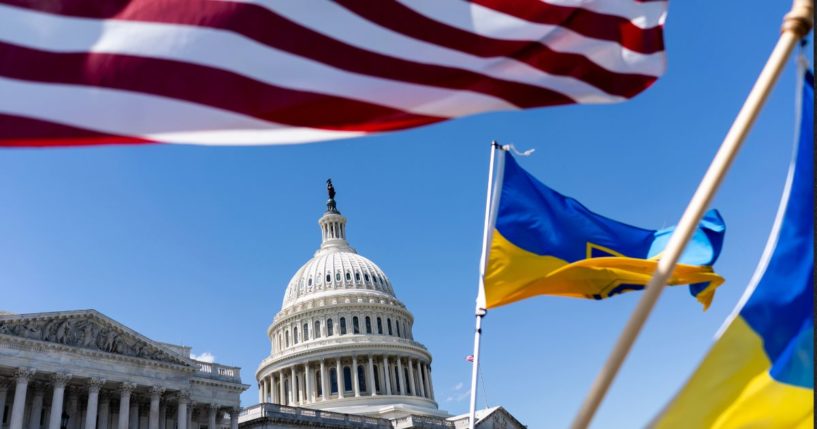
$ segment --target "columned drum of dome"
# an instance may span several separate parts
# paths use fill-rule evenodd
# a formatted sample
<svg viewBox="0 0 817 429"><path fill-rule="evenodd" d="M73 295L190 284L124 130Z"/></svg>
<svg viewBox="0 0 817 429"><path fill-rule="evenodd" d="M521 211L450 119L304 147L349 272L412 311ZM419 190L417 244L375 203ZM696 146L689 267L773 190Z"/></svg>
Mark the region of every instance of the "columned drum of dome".
<svg viewBox="0 0 817 429"><path fill-rule="evenodd" d="M338 211L334 198L334 189L328 180L329 197L327 210L319 220L322 242L315 254L292 277L285 292L282 307L267 330L271 346L270 355L261 362L256 374L259 388L259 402L304 407L339 412L392 418L410 414L448 416L445 412L438 410L432 382L431 355L423 345L413 339L413 316L396 296L389 278L375 263L357 253L346 239L346 218Z"/></svg>

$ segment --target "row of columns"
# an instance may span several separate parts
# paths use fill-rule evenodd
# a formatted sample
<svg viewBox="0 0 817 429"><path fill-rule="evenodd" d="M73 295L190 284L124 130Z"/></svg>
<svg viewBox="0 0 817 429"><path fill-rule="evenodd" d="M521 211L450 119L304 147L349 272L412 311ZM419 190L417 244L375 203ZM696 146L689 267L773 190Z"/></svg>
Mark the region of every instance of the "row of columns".
<svg viewBox="0 0 817 429"><path fill-rule="evenodd" d="M47 429L110 429L111 417L111 396L108 394L100 395L107 380L99 378L91 378L86 381L87 393L84 428L79 428L79 402L76 395L71 395L65 402L65 390L72 377L69 373L50 374L49 383L52 388L50 411L47 413L48 419ZM14 374L14 394L9 425L9 429L43 429L42 417L44 406L45 389L41 383L35 386L28 409L28 426L24 428L28 390L36 371L31 368L17 368ZM134 383L124 382L117 385L119 396L119 409L116 429L140 429L139 403L130 399L138 386ZM149 410L146 429L172 429L167 426L167 405L161 400L166 389L160 386L150 386L149 391ZM179 391L174 395L176 402L176 429L188 429L192 421L193 405L188 391ZM7 383L0 379L0 422L5 420L4 412L9 388ZM214 404L209 404L208 429L218 429L216 425L218 412L224 408ZM231 429L238 429L238 408L230 408ZM69 410L63 409L66 404Z"/></svg>
<svg viewBox="0 0 817 429"><path fill-rule="evenodd" d="M356 355L349 358L323 359L316 361L303 363L279 370L266 376L259 380L259 403L267 402L285 405L305 405L331 399L341 399L346 397L343 360L351 361L352 388L350 392L354 397L366 396L391 395L417 396L434 400L433 385L431 379L431 367L425 362L416 358L401 356L365 356L359 361ZM336 395L331 392L328 361L334 360L336 383L338 388ZM364 365L364 378L366 389L362 391L358 374L359 363ZM319 369L320 390L314 373ZM377 365L377 378L379 386L375 385L375 365Z"/></svg>

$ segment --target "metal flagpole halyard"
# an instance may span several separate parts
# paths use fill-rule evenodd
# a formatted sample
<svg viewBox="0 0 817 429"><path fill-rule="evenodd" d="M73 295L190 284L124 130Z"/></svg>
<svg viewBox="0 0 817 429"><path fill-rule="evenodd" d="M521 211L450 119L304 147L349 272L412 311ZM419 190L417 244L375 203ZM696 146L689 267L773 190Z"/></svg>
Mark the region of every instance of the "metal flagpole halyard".
<svg viewBox="0 0 817 429"><path fill-rule="evenodd" d="M587 428L634 342L672 273L681 254L726 174L792 50L798 41L809 32L813 24L813 0L794 0L791 11L784 17L780 38L714 158L699 185L669 241L665 251L635 310L628 321L611 353L593 384L571 427L575 429Z"/></svg>
<svg viewBox="0 0 817 429"><path fill-rule="evenodd" d="M490 159L485 211L482 249L479 272L478 285L478 293L475 312L476 323L474 341L469 416L469 428L474 429L476 423L475 418L479 363L482 320L487 313L485 301L483 281L498 204L500 194L497 189L501 190L504 167L504 148L500 147L496 141L491 142L491 155ZM494 177L494 164L496 164L496 181Z"/></svg>

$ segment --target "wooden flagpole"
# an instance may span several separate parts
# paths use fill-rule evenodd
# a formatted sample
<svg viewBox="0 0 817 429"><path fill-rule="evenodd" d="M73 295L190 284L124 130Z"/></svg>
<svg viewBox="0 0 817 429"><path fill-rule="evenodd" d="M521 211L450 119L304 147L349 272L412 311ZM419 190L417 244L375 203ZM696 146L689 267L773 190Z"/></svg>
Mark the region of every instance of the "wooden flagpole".
<svg viewBox="0 0 817 429"><path fill-rule="evenodd" d="M679 258L737 154L743 142L795 45L811 30L813 23L813 0L794 0L792 8L784 18L780 37L769 58L692 198L668 243L664 253L636 308L629 319L611 353L593 384L570 428L577 429L587 428L639 333L670 277Z"/></svg>

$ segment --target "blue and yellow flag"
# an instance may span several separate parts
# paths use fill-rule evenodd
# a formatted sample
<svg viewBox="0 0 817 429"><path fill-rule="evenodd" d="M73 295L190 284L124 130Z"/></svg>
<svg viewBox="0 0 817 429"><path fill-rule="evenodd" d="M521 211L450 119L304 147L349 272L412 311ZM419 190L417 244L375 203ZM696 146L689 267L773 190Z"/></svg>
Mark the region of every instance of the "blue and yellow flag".
<svg viewBox="0 0 817 429"><path fill-rule="evenodd" d="M760 264L748 288L745 301L685 386L653 424L657 428L814 428L814 380L813 303L814 235L813 110L814 106L813 75L804 71L806 84L802 87L802 104L799 142L775 225Z"/></svg>
<svg viewBox="0 0 817 429"><path fill-rule="evenodd" d="M642 229L609 219L592 212L575 200L560 194L544 185L524 170L507 154L497 215L484 277L485 308L496 307L537 295L552 295L596 299L603 299L626 291L643 289L655 270L658 260L674 228L659 230ZM682 257L670 280L671 285L690 284L692 294L707 308L723 279L710 268L720 254L725 230L724 222L717 211L711 210L703 219Z"/></svg>

